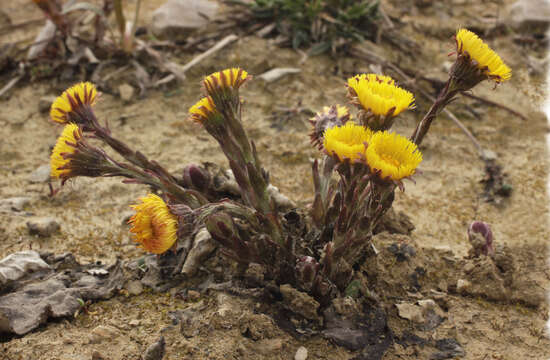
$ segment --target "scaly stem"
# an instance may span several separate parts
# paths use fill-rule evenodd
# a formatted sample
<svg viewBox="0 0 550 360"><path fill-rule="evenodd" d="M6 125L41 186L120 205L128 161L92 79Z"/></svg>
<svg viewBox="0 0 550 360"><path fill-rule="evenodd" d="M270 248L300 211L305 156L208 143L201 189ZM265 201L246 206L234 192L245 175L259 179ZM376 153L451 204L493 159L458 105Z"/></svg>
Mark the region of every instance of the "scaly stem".
<svg viewBox="0 0 550 360"><path fill-rule="evenodd" d="M411 138L411 139L415 144L420 145L424 137L428 131L432 123L438 115L444 108L453 98L459 91L455 88L455 84L452 77L447 81L447 82L442 90L431 107L428 112L421 121L416 128Z"/></svg>

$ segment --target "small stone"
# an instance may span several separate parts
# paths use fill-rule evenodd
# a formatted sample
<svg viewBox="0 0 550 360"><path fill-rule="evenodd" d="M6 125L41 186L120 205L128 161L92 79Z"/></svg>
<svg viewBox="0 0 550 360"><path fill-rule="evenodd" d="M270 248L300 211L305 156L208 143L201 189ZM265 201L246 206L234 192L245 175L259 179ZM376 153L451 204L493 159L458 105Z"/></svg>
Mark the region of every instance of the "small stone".
<svg viewBox="0 0 550 360"><path fill-rule="evenodd" d="M0 210L11 211L22 211L26 205L27 206L30 202L32 198L26 197L13 197L11 198L1 199L0 202Z"/></svg>
<svg viewBox="0 0 550 360"><path fill-rule="evenodd" d="M201 295L200 292L193 290L189 290L187 294L189 300L194 302L199 300Z"/></svg>
<svg viewBox="0 0 550 360"><path fill-rule="evenodd" d="M509 19L512 25L527 26L538 26L536 25L547 26L550 22L550 3L546 0L519 0L510 6L509 13Z"/></svg>
<svg viewBox="0 0 550 360"><path fill-rule="evenodd" d="M36 169L29 175L28 180L32 183L44 183L49 181L50 179L50 174L51 168L49 164L45 164L40 166Z"/></svg>
<svg viewBox="0 0 550 360"><path fill-rule="evenodd" d="M3 290L2 285L18 280L26 276L27 274L34 273L41 271L46 272L50 270L50 266L44 261L36 251L28 250L10 254L6 257L0 260L0 289Z"/></svg>
<svg viewBox="0 0 550 360"><path fill-rule="evenodd" d="M52 104L56 99L56 97L54 96L44 96L39 99L38 105L40 113L44 113L49 112Z"/></svg>
<svg viewBox="0 0 550 360"><path fill-rule="evenodd" d="M418 301L418 305L425 310L434 310L437 306L437 305L434 300L430 299L426 299L424 300L420 300Z"/></svg>
<svg viewBox="0 0 550 360"><path fill-rule="evenodd" d="M206 26L210 19L214 18L218 9L218 4L214 2L205 0L168 0L161 6L154 11L152 15L152 31L156 36L165 37L169 37L173 40L187 36L191 31Z"/></svg>
<svg viewBox="0 0 550 360"><path fill-rule="evenodd" d="M143 291L144 290L141 281L137 280L132 280L128 281L125 287L129 294L135 296L140 295Z"/></svg>
<svg viewBox="0 0 550 360"><path fill-rule="evenodd" d="M457 282L456 287L457 292L461 294L468 292L468 291L471 287L471 283L467 280L463 279L459 279Z"/></svg>
<svg viewBox="0 0 550 360"><path fill-rule="evenodd" d="M422 323L425 321L424 317L422 313L422 308L413 304L405 303L395 304L398 310L398 315L403 318L417 323Z"/></svg>
<svg viewBox="0 0 550 360"><path fill-rule="evenodd" d="M37 235L43 237L48 237L60 230L60 225L54 218L48 217L44 217L42 218L36 218L27 222L26 224L30 234L33 235Z"/></svg>
<svg viewBox="0 0 550 360"><path fill-rule="evenodd" d="M278 80L287 75L292 74L300 73L302 69L296 68L274 68L258 76L261 79L268 83L274 82Z"/></svg>
<svg viewBox="0 0 550 360"><path fill-rule="evenodd" d="M165 340L163 336L161 336L156 342L152 344L148 347L143 355L143 360L162 360L165 354Z"/></svg>
<svg viewBox="0 0 550 360"><path fill-rule="evenodd" d="M108 339L113 339L119 336L120 336L120 334L119 330L111 326L107 325L99 325L91 331L90 343L94 344L95 343L96 344Z"/></svg>
<svg viewBox="0 0 550 360"><path fill-rule="evenodd" d="M130 321L129 324L131 326L135 327L139 325L140 323L140 321L136 319L134 319Z"/></svg>
<svg viewBox="0 0 550 360"><path fill-rule="evenodd" d="M131 86L130 85L125 83L126 84L121 84L118 88L120 97L123 101L128 102L133 98L135 91L135 89Z"/></svg>
<svg viewBox="0 0 550 360"><path fill-rule="evenodd" d="M306 360L308 355L308 349L302 346L298 348L294 357L294 360Z"/></svg>

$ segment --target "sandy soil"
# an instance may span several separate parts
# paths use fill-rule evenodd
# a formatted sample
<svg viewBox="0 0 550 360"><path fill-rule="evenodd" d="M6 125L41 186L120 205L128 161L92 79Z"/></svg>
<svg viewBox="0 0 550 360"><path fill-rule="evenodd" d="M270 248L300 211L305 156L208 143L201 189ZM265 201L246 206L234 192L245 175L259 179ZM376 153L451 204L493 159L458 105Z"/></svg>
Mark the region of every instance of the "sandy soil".
<svg viewBox="0 0 550 360"><path fill-rule="evenodd" d="M495 152L513 189L512 195L496 203L483 200L484 167L467 138L449 119L442 115L432 128L423 145L422 175L396 196L395 207L410 217L416 228L410 241L423 251L434 266L444 266L443 256L454 258L458 264L469 248L465 231L472 220L490 222L498 244L507 244L540 293L549 288L550 278L546 268L546 246L548 230L547 186L548 164L545 137L548 130L546 119L538 111L543 95L542 75L530 76L526 64L526 56L540 56L541 52L513 42L514 33L493 29L494 21L478 22L496 13L497 4L481 5L470 1L459 7L434 6L420 13L408 12L409 1L392 1L386 6L402 16L404 34L423 46L410 55L394 50L388 45L373 45L396 62L433 77L445 78L444 63L454 44L448 39L459 24L490 31L489 41L514 71L512 80L494 90L491 84L478 85L474 93L520 110L530 119L526 122L500 109L487 107L464 97L450 108L486 148ZM99 119L108 119L114 134L177 174L185 164L211 161L225 166L225 161L216 144L200 127L186 120L188 108L199 98L199 81L204 75L226 67L240 66L257 75L272 67L300 67L303 71L272 84L254 80L241 92L245 102L245 126L258 145L259 153L276 186L303 207L312 199L310 160L320 155L309 145L307 115L295 115L285 122L282 116L269 117L277 107L302 106L316 111L327 105L346 102L344 84L346 77L370 69L360 59L317 57L300 62L302 55L287 49L280 49L264 39L245 37L191 70L184 84L150 92L142 99L124 104L113 88L106 88L96 108ZM95 351L106 359L136 359L161 333L167 339L167 359L292 359L299 345L307 347L310 359L348 359L358 355L333 344L319 335L298 339L279 328L255 300L216 292L204 293L192 300L176 296L187 284L161 295L149 291L137 296L119 295L112 299L90 305L89 313L49 324L21 338L5 338L0 346L0 359L90 359ZM130 213L128 205L148 192L143 186L122 184L116 179L78 179L67 184L53 199L46 183L30 183L29 176L37 168L46 163L60 129L39 111L38 98L55 95L80 78L68 78L54 77L47 80L20 84L4 99L0 99L0 199L16 196L30 196L33 202L21 213L5 213L0 218L0 257L29 248L59 253L72 252L80 261L112 263L117 257L134 258L145 255L131 240L123 221ZM455 337L465 349L467 359L542 359L550 357L550 343L543 330L547 315L547 304L530 305L520 297L496 302L477 296L464 296L450 290L445 296L445 320L439 327L423 333L430 338ZM61 231L48 238L37 238L28 234L26 222L33 217L52 216L61 224ZM15 23L42 16L31 2L14 0L0 9ZM405 292L401 297L386 299L390 325L396 334L419 330L414 324L397 316L393 303L416 300ZM394 129L408 136L429 105L419 94L417 109L401 116ZM407 346L394 345L388 351L383 359L429 358L421 345ZM40 27L35 24L1 36L1 42L31 40ZM197 315L185 331L174 325L170 313L191 308ZM111 326L116 334L98 342L89 334L100 325ZM429 299L431 290L441 291L441 276L420 294ZM179 52L172 60L183 64L197 54ZM110 84L133 83L132 74L123 73ZM145 6L145 19L154 8L157 0ZM479 117L472 116L465 105L475 109ZM9 74L3 74L2 83L9 79Z"/></svg>

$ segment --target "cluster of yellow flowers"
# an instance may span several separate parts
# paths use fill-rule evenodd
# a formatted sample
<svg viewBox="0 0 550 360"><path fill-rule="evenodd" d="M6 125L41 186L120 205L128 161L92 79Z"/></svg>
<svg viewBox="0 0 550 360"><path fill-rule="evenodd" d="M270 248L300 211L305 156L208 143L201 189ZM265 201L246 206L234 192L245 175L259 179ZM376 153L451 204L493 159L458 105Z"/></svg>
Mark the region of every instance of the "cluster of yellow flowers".
<svg viewBox="0 0 550 360"><path fill-rule="evenodd" d="M328 127L319 140L328 156L333 156L338 162L354 164L359 163L367 165L371 172L384 181L398 182L403 179L414 175L423 158L417 145L401 135L386 131L373 131L366 124L360 125L352 121L348 107L337 105L334 111L327 107L320 113L326 115L331 111L343 120L340 126ZM95 103L98 96L97 88L89 82L82 82L71 87L55 100L51 107L50 116L52 121L66 125L51 154L51 177L65 180L71 174L71 162L78 150L78 144L82 139L86 123L81 121ZM408 109L414 109L414 95L398 86L390 76L371 74L361 74L348 79L347 86L353 103L370 116L391 118ZM156 195L151 194L141 199L141 203L131 206L136 212L129 222L136 241L147 251L157 254L163 253L174 246L177 239L178 221L164 200ZM218 113L216 106L231 98L233 90L236 90L250 78L247 72L239 68L232 68L211 74L204 79L203 85L210 95L202 98L189 109L190 118L206 126L213 116ZM488 78L498 82L507 81L511 76L511 69L502 62L501 58L473 33L465 29L459 29L455 37L459 56L463 56L471 67L480 71Z"/></svg>
<svg viewBox="0 0 550 360"><path fill-rule="evenodd" d="M381 179L388 179L396 181L414 175L417 167L422 160L422 155L415 144L401 135L384 131L373 132L364 126L349 122L344 125L331 128L326 131L324 137L324 149L330 155L334 155L342 162L348 160L352 163L361 162L367 164L373 173L378 174Z"/></svg>

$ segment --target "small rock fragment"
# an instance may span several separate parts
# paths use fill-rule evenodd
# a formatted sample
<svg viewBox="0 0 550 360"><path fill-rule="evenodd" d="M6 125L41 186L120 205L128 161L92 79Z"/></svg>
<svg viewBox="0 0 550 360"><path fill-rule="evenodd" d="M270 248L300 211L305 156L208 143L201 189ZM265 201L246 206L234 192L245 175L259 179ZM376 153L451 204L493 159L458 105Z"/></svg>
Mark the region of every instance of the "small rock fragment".
<svg viewBox="0 0 550 360"><path fill-rule="evenodd" d="M395 304L398 310L398 315L403 318L417 323L422 323L425 321L424 317L422 313L422 308L416 305L407 303L402 303L400 304Z"/></svg>
<svg viewBox="0 0 550 360"><path fill-rule="evenodd" d="M138 280L131 280L129 281L128 281L125 287L128 292L128 294L135 296L140 295L143 291L143 287L142 283Z"/></svg>
<svg viewBox="0 0 550 360"><path fill-rule="evenodd" d="M274 68L258 76L258 78L259 78L269 83L276 81L283 77L287 75L292 74L300 73L302 69L296 68Z"/></svg>
<svg viewBox="0 0 550 360"><path fill-rule="evenodd" d="M58 222L54 218L48 217L41 218L36 218L27 222L26 224L30 234L33 235L37 235L43 237L48 237L60 230L60 226Z"/></svg>
<svg viewBox="0 0 550 360"><path fill-rule="evenodd" d="M51 168L49 164L45 164L40 166L36 169L29 175L28 180L32 183L41 183L48 182L50 179L50 174Z"/></svg>
<svg viewBox="0 0 550 360"><path fill-rule="evenodd" d="M463 279L459 279L458 281L457 279L456 289L458 293L463 294L467 292L471 287L471 283L467 280Z"/></svg>
<svg viewBox="0 0 550 360"><path fill-rule="evenodd" d="M111 326L107 325L99 325L91 331L91 334L90 343L95 344L100 343L105 340L110 339L116 338L116 337L120 336L120 334L119 330Z"/></svg>
<svg viewBox="0 0 550 360"><path fill-rule="evenodd" d="M136 319L131 320L128 324L129 324L129 325L134 327L139 325L140 323L140 321Z"/></svg>
<svg viewBox="0 0 550 360"><path fill-rule="evenodd" d="M0 201L0 211L4 210L5 211L22 211L26 205L27 206L30 203L31 199L30 197L14 197L10 198L2 199Z"/></svg>
<svg viewBox="0 0 550 360"><path fill-rule="evenodd" d="M308 355L308 349L302 346L298 348L294 357L294 360L306 360Z"/></svg>
<svg viewBox="0 0 550 360"><path fill-rule="evenodd" d="M50 267L40 256L36 251L28 250L30 251L23 251L14 253L9 255L0 261L0 285L3 285L10 281L15 281L23 277L28 273L43 270L49 271Z"/></svg>
<svg viewBox="0 0 550 360"><path fill-rule="evenodd" d="M143 360L162 360L165 354L165 340L163 336L161 336L158 341L154 343L148 347L143 355Z"/></svg>
<svg viewBox="0 0 550 360"><path fill-rule="evenodd" d="M135 91L135 89L131 86L130 85L125 83L126 84L121 84L118 88L120 97L123 101L127 102L131 101L134 95Z"/></svg>

